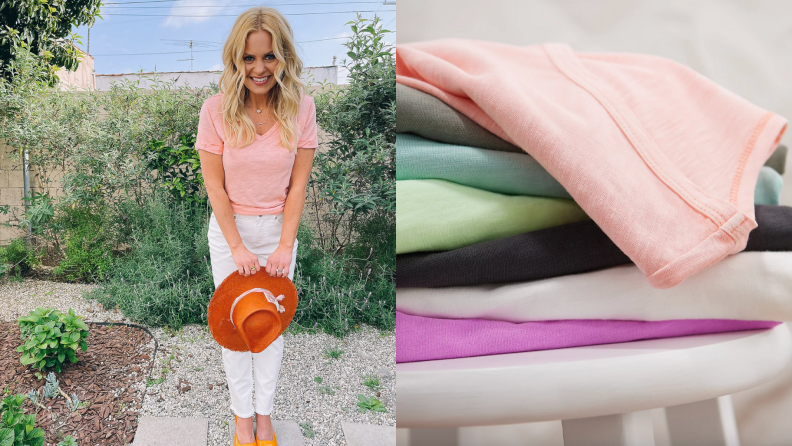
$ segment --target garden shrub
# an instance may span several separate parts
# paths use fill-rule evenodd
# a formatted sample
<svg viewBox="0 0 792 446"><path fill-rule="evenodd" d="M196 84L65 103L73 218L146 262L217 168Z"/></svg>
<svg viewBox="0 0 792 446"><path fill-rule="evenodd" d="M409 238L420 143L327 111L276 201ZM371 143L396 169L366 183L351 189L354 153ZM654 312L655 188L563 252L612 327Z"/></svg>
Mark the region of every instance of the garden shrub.
<svg viewBox="0 0 792 446"><path fill-rule="evenodd" d="M298 262L294 279L300 299L293 323L295 332L306 330L320 330L335 336L342 336L352 331L361 323L385 330L393 330L395 325L395 286L386 268L360 270L361 259L352 258L347 253L327 253L317 246L308 227L302 224L298 233Z"/></svg>
<svg viewBox="0 0 792 446"><path fill-rule="evenodd" d="M347 43L349 60L343 63L349 71L350 84L344 88L324 89L315 96L318 124L330 136L316 156L314 169L309 182L309 198L305 215L312 220L314 229L302 225L298 234L299 244L295 280L301 299L295 319L298 327L309 329L321 329L335 335L346 334L361 322L387 331L395 328L395 60L391 48L382 38L390 31L382 29L379 19L368 20L359 17L350 23L353 35Z"/></svg>
<svg viewBox="0 0 792 446"><path fill-rule="evenodd" d="M167 326L178 328L187 323L206 323L206 309L209 301L214 292L214 283L212 278L207 235L209 220L209 211L205 205L174 201L165 190L157 190L145 201L143 206L137 209L129 202L121 207L130 211L126 216L130 234L130 251L125 257L115 260L107 280L98 289L88 293L84 297L95 299L108 309L117 306L132 321L153 326Z"/></svg>
<svg viewBox="0 0 792 446"><path fill-rule="evenodd" d="M35 427L36 414L25 415L22 407L25 400L25 394L18 394L16 395L7 395L0 403L0 445L5 446L43 446L45 442L45 432L41 429Z"/></svg>
<svg viewBox="0 0 792 446"><path fill-rule="evenodd" d="M78 348L87 351L88 326L82 321L82 316L77 316L71 308L66 314L52 308L37 308L27 316L19 317L18 322L23 344L15 349L19 352L23 352L21 363L42 371L48 368L53 368L57 373L61 372L63 365L67 359L72 363L78 362L76 355Z"/></svg>
<svg viewBox="0 0 792 446"><path fill-rule="evenodd" d="M41 260L44 254L43 250L36 251L33 247L28 247L24 238L14 238L8 245L0 247L0 278L6 274L11 275L19 280L30 271L33 267L41 264Z"/></svg>
<svg viewBox="0 0 792 446"><path fill-rule="evenodd" d="M196 134L192 133L188 135L180 135L179 144L174 144L175 148L166 144L163 140L150 141L146 157L149 161L148 168L157 172L159 177L159 185L169 191L174 199L178 201L205 203L208 199L203 182L202 174L198 172L200 165L199 154L195 148Z"/></svg>
<svg viewBox="0 0 792 446"><path fill-rule="evenodd" d="M32 230L29 234L37 245L54 245L60 255L64 253L66 234L51 215L54 209L74 206L103 211L110 220L120 218L120 204L130 199L140 206L153 189L171 184L178 190L179 182L168 176L169 171L156 168L158 150L151 150L151 146L160 143L162 148L172 148L179 153L187 138L187 147L196 132L200 109L205 99L218 91L216 84L206 88L176 87L174 82L141 75L137 80L123 80L112 85L110 91L88 91L80 92L50 88L40 78L45 67L25 48L17 48L17 56L9 68L14 73L10 80L0 78L0 137L7 145L19 149L11 154L12 160L21 162L23 148L28 150L31 169L37 172L44 188L52 186L52 177L63 171L60 181L64 195L56 200L45 192L43 198L31 197L31 208L20 218L18 207L11 214L19 219L19 227L27 232L27 223L31 222ZM154 84L144 89L139 85L144 77ZM121 249L125 241L114 246L115 251ZM181 166L171 165L171 171ZM74 249L91 251L84 247Z"/></svg>
<svg viewBox="0 0 792 446"><path fill-rule="evenodd" d="M57 276L72 282L81 281L100 281L105 279L112 265L112 244L105 231L105 213L103 209L93 209L83 206L73 208L69 206L61 206L56 223L64 233L65 243L63 249L64 257L53 272Z"/></svg>

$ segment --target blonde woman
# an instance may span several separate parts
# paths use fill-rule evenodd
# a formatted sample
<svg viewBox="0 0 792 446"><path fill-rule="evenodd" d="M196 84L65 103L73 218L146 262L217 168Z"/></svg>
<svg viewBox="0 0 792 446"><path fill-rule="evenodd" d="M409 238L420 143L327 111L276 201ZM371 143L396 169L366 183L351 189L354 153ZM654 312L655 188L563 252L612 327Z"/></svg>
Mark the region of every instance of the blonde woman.
<svg viewBox="0 0 792 446"><path fill-rule="evenodd" d="M273 8L254 7L241 14L234 23L223 49L224 70L220 80L220 93L207 99L201 109L196 145L199 152L204 181L213 210L208 235L215 288L234 270L245 276L265 273L273 276L293 278L297 247L296 235L306 196L306 188L318 142L315 106L312 98L304 93L304 86L300 79L302 63L295 50L293 32L284 17ZM261 353L237 352L222 348L222 357L235 419L235 445L277 445L270 418L283 350L283 338L279 337ZM252 401L252 392L255 384L255 408ZM252 432L254 414L256 418L256 431Z"/></svg>

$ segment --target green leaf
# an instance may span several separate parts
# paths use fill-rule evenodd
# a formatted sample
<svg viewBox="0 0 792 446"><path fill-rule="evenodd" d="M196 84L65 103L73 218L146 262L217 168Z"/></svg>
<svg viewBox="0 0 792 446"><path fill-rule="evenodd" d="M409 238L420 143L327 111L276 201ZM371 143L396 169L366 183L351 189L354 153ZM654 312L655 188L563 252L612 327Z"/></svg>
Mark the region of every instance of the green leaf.
<svg viewBox="0 0 792 446"><path fill-rule="evenodd" d="M87 343L85 341L81 341L80 340L79 345L83 352L87 351Z"/></svg>
<svg viewBox="0 0 792 446"><path fill-rule="evenodd" d="M64 351L62 351L58 353L58 362L62 363L65 359L66 355Z"/></svg>
<svg viewBox="0 0 792 446"><path fill-rule="evenodd" d="M7 428L0 428L0 446L14 446L14 430Z"/></svg>

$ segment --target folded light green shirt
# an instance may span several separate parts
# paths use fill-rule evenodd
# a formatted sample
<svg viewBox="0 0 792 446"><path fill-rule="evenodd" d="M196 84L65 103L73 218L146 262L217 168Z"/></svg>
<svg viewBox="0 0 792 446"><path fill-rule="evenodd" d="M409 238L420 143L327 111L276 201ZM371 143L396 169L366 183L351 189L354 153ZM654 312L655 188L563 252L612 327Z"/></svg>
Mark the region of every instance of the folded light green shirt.
<svg viewBox="0 0 792 446"><path fill-rule="evenodd" d="M571 198L564 188L530 155L490 150L460 145L441 143L410 134L396 134L396 164L397 180L428 179L442 179L480 189L506 194L566 198Z"/></svg>
<svg viewBox="0 0 792 446"><path fill-rule="evenodd" d="M481 242L588 219L588 217L576 203L570 199L504 195L440 180L397 180L396 254L421 251L441 251L454 249Z"/></svg>

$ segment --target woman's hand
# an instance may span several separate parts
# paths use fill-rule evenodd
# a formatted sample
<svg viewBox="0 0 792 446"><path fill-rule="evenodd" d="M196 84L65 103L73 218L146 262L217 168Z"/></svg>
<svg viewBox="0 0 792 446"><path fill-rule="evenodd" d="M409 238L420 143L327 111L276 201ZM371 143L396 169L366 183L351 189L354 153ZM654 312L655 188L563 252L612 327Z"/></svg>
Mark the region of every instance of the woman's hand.
<svg viewBox="0 0 792 446"><path fill-rule="evenodd" d="M292 258L292 250L279 245L273 253L268 258L265 268L266 272L275 277L288 277L290 265Z"/></svg>
<svg viewBox="0 0 792 446"><path fill-rule="evenodd" d="M231 250L232 257L240 275L247 277L261 270L258 257L249 251L244 245L240 245L236 250Z"/></svg>

